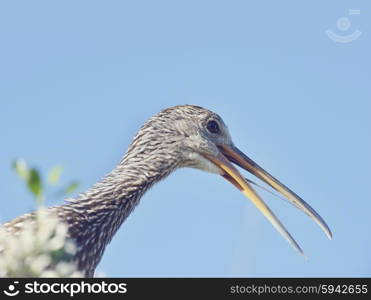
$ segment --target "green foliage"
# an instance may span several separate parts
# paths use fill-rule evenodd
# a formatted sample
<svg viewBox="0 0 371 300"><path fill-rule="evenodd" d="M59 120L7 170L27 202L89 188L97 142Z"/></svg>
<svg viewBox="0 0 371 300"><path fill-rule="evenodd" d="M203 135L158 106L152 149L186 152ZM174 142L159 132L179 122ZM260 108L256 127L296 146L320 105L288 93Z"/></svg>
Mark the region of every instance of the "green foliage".
<svg viewBox="0 0 371 300"><path fill-rule="evenodd" d="M59 165L54 166L47 174L47 181L44 183L40 172L37 168L29 167L26 162L22 159L18 159L13 162L13 167L16 172L19 176L25 183L28 189L34 197L38 205L41 205L44 201L46 191L46 187L58 187L63 170L63 166ZM58 195L63 197L67 196L77 190L79 186L79 182L75 180L69 183L65 186L59 187Z"/></svg>
<svg viewBox="0 0 371 300"><path fill-rule="evenodd" d="M73 181L64 189L63 193L66 195L73 193L79 186L79 182L75 181Z"/></svg>
<svg viewBox="0 0 371 300"><path fill-rule="evenodd" d="M78 269L76 264L73 260L76 249L75 244L67 236L68 229L67 225L59 220L57 216L44 207L40 206L33 214L35 218L25 220L22 226L22 230L17 234L7 231L6 228L0 226L0 277L83 277L83 275Z"/></svg>
<svg viewBox="0 0 371 300"><path fill-rule="evenodd" d="M63 169L60 165L55 166L48 172L46 182L43 181L40 171L36 168L28 166L24 160L20 159L13 162L13 167L16 172L23 181L28 190L36 200L37 208L28 220L25 220L22 226L22 230L17 234L7 231L6 227L0 227L0 277L83 277L83 274L78 270L77 266L73 260L76 249L74 242L68 238L68 226L59 219L59 217L43 206L45 195L47 191L51 187L59 189L58 196L65 196L75 191L80 184L76 181L72 181L68 184L64 186L60 186L60 180Z"/></svg>
<svg viewBox="0 0 371 300"><path fill-rule="evenodd" d="M39 172L34 168L33 168L29 170L29 177L27 183L27 185L30 191L37 197L41 197L43 189Z"/></svg>
<svg viewBox="0 0 371 300"><path fill-rule="evenodd" d="M26 163L23 159L19 159L13 162L13 167L18 174L23 180L27 182L29 177L29 171L28 167Z"/></svg>
<svg viewBox="0 0 371 300"><path fill-rule="evenodd" d="M43 188L42 184L41 177L38 170L35 168L29 168L26 162L22 159L17 160L13 162L13 167L22 180L26 183L28 189L33 195L39 204L40 204L44 201L43 194Z"/></svg>
<svg viewBox="0 0 371 300"><path fill-rule="evenodd" d="M61 176L62 170L63 172L63 167L59 165L58 165L54 167L53 167L49 173L48 176L48 183L52 185L56 185L59 181Z"/></svg>

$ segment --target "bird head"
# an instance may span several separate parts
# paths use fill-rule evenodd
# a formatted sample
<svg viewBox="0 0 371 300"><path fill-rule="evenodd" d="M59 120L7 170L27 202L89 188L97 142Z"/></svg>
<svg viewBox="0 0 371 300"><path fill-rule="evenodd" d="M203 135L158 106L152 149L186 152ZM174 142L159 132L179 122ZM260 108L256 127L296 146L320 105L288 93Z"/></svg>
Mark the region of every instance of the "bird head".
<svg viewBox="0 0 371 300"><path fill-rule="evenodd" d="M287 239L299 252L303 253L303 251L283 225L253 188L248 180L243 177L235 165L247 171L264 182L309 216L319 225L329 238L333 235L326 223L315 210L295 193L253 161L235 146L227 127L220 116L213 112L198 106L184 105L165 109L145 123L134 139L124 160L136 159L139 165L144 163L148 160L152 161L152 166L166 173L180 167L190 167L221 175L243 193L261 212L267 218L283 237Z"/></svg>

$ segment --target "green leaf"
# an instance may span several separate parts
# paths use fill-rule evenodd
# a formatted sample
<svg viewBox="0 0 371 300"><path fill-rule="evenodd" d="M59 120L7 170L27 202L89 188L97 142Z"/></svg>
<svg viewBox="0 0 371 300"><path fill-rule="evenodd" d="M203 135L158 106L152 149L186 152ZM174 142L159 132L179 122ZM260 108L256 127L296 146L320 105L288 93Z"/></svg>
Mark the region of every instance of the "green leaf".
<svg viewBox="0 0 371 300"><path fill-rule="evenodd" d="M71 182L64 190L63 193L66 194L66 195L71 193L75 191L79 186L79 182L75 181Z"/></svg>
<svg viewBox="0 0 371 300"><path fill-rule="evenodd" d="M28 167L26 162L22 159L18 159L13 162L13 167L18 175L26 182L28 182L30 177L30 171Z"/></svg>
<svg viewBox="0 0 371 300"><path fill-rule="evenodd" d="M58 165L54 167L53 167L51 171L49 172L48 177L48 183L52 185L56 185L59 181L62 171L63 171L63 167L59 165Z"/></svg>
<svg viewBox="0 0 371 300"><path fill-rule="evenodd" d="M61 249L54 250L50 252L50 255L52 259L53 264L55 265L63 261L63 262L67 262L72 261L74 256L66 251L65 248L59 248Z"/></svg>
<svg viewBox="0 0 371 300"><path fill-rule="evenodd" d="M42 194L42 185L40 176L38 171L34 168L33 168L29 170L29 179L28 177L27 185L30 191L37 197L41 196Z"/></svg>

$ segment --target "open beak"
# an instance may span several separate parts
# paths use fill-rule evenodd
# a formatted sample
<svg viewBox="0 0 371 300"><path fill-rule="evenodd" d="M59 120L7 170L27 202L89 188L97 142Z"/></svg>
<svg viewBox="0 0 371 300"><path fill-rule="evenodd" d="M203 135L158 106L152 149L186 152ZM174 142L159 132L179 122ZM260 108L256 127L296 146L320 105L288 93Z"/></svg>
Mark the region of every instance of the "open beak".
<svg viewBox="0 0 371 300"><path fill-rule="evenodd" d="M224 171L223 177L225 178L238 188L242 193L252 201L255 205L271 223L283 237L287 239L300 253L304 254L300 247L283 225L271 210L255 191L249 183L230 162L234 163L259 178L290 201L291 203L311 217L317 223L330 239L332 238L332 234L326 223L316 211L308 204L296 194L249 158L237 148L233 146L222 145L218 145L220 152L217 156L206 154L203 155L217 166Z"/></svg>

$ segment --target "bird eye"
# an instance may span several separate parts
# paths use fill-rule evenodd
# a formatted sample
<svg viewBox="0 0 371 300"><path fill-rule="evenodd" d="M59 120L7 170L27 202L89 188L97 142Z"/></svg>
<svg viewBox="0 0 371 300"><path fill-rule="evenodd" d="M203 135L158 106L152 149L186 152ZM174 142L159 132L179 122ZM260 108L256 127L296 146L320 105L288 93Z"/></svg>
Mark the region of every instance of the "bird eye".
<svg viewBox="0 0 371 300"><path fill-rule="evenodd" d="M208 120L207 127L208 131L215 134L220 132L220 129L218 123L214 120L210 120L209 122Z"/></svg>

